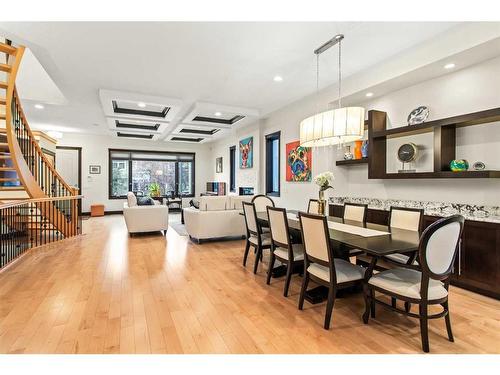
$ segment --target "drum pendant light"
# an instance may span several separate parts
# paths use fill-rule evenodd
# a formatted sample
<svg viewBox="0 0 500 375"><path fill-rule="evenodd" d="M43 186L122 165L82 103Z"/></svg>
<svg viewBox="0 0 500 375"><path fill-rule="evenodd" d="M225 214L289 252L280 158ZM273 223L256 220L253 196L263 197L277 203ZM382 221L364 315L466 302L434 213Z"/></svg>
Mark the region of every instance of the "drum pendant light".
<svg viewBox="0 0 500 375"><path fill-rule="evenodd" d="M341 43L345 35L339 34L318 48L314 52L317 59L317 91L319 88L319 55L333 46L338 44L339 48L339 60L338 64L339 70L338 91L338 108L317 113L301 121L300 126L300 144L304 147L315 147L326 146L350 142L361 139L364 131L364 120L365 110L361 107L342 107L341 98L342 79L341 62Z"/></svg>

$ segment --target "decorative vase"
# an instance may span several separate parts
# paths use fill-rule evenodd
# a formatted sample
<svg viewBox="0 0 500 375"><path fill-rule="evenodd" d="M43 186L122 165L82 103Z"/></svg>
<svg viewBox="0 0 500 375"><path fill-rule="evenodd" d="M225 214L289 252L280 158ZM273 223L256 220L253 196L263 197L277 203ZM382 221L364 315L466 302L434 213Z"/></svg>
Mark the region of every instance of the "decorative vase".
<svg viewBox="0 0 500 375"><path fill-rule="evenodd" d="M354 154L354 159L361 159L362 157L362 147L363 141L359 140L358 140L353 143L355 143Z"/></svg>
<svg viewBox="0 0 500 375"><path fill-rule="evenodd" d="M344 154L344 160L352 160L353 158L353 154L351 152L351 146L346 146L346 152Z"/></svg>
<svg viewBox="0 0 500 375"><path fill-rule="evenodd" d="M463 159L455 159L450 162L450 167L451 171L455 172L459 172L466 171L469 169L469 164L467 160Z"/></svg>
<svg viewBox="0 0 500 375"><path fill-rule="evenodd" d="M368 156L368 140L364 140L361 148L362 158L367 158Z"/></svg>
<svg viewBox="0 0 500 375"><path fill-rule="evenodd" d="M318 214L324 216L325 214L326 201L324 195L324 190L320 190L319 192L318 203Z"/></svg>

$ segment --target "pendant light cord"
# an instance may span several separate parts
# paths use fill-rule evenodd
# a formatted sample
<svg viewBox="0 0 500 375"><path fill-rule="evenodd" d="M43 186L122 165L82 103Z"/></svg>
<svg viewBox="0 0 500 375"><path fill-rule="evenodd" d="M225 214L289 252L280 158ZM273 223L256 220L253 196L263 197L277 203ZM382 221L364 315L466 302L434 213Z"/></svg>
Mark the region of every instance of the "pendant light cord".
<svg viewBox="0 0 500 375"><path fill-rule="evenodd" d="M339 40L338 44L339 48L338 61L339 70L338 75L339 73L338 94L338 108L341 108L341 96L342 82L342 78L341 59L341 46L342 40Z"/></svg>

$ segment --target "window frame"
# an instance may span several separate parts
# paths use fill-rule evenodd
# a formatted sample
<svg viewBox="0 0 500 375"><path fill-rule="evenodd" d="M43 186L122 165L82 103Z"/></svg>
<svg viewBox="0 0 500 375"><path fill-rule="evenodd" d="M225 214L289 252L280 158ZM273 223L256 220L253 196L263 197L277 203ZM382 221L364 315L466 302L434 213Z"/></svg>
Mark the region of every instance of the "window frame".
<svg viewBox="0 0 500 375"><path fill-rule="evenodd" d="M276 131L276 132L269 134L265 136L265 148L266 152L265 165L265 190L267 196L280 197L281 187L280 168L281 170L281 131ZM274 140L278 140L278 153L277 157L278 159L277 168L278 186L278 190L276 191L273 190L273 174L274 170L273 165L273 158L268 157L273 154L272 149L272 145Z"/></svg>
<svg viewBox="0 0 500 375"><path fill-rule="evenodd" d="M192 194L181 196L187 198L196 196L195 185L196 153L192 152L157 151L153 150L122 149L121 149L108 148L108 200L122 199L126 199L126 196L112 196L112 164L113 160L119 160L128 162L128 192L132 191L132 175L133 177L132 164L133 161L151 161L164 162L168 161L175 162L175 190L176 196L178 196L179 190L179 162L192 162L191 175L191 188ZM192 160L170 160L150 158L145 159L143 158L134 158L130 156L133 153L137 153L155 155L155 154L180 156L190 156ZM125 152L130 154L128 158L112 158L112 152Z"/></svg>
<svg viewBox="0 0 500 375"><path fill-rule="evenodd" d="M236 145L234 145L229 147L229 160L230 164L229 173L230 174L229 179L229 191L232 192L236 192Z"/></svg>

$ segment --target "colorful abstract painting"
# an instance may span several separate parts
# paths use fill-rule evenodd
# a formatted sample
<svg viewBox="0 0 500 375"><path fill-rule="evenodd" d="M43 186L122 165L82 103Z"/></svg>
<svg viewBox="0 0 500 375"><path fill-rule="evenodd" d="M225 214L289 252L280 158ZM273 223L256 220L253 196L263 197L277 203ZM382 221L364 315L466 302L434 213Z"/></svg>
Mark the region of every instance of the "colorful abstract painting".
<svg viewBox="0 0 500 375"><path fill-rule="evenodd" d="M239 161L240 169L245 169L252 168L253 166L253 137L249 137L239 141L240 154Z"/></svg>
<svg viewBox="0 0 500 375"><path fill-rule="evenodd" d="M287 162L286 169L286 181L293 182L310 182L312 179L312 153L311 148L300 146L300 141L297 141L286 144L286 158Z"/></svg>

